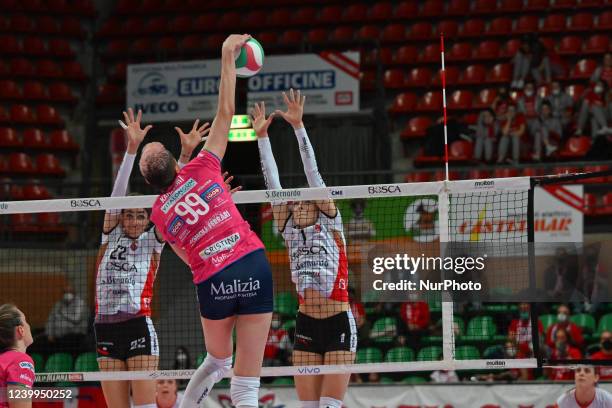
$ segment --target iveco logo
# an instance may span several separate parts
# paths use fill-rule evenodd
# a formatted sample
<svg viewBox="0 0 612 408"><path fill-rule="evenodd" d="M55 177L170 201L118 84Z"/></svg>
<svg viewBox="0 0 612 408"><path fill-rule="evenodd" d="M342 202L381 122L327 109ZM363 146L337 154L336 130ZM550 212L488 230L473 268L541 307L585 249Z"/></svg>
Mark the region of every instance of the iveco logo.
<svg viewBox="0 0 612 408"><path fill-rule="evenodd" d="M70 203L71 207L74 208L97 207L100 207L101 205L99 200L95 199L82 199L78 200L71 200Z"/></svg>

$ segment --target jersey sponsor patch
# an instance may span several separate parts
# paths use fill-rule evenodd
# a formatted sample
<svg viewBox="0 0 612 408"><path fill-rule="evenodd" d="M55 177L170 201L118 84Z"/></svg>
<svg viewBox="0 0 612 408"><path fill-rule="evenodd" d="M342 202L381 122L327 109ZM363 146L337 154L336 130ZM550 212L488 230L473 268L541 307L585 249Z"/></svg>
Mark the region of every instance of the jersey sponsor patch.
<svg viewBox="0 0 612 408"><path fill-rule="evenodd" d="M34 372L34 366L32 363L25 361L19 363L19 367L22 368L27 369L33 372Z"/></svg>
<svg viewBox="0 0 612 408"><path fill-rule="evenodd" d="M176 236L178 233L183 227L185 223L183 219L181 217L177 216L173 219L173 220L169 226L168 231L169 235Z"/></svg>
<svg viewBox="0 0 612 408"><path fill-rule="evenodd" d="M208 203L212 201L215 197L219 196L224 190L223 189L218 183L215 183L211 186L200 195L204 200L204 201Z"/></svg>
<svg viewBox="0 0 612 408"><path fill-rule="evenodd" d="M180 186L174 191L167 196L166 201L161 208L161 211L166 215L172 207L185 195L198 184L194 179L190 178L184 183Z"/></svg>
<svg viewBox="0 0 612 408"><path fill-rule="evenodd" d="M239 242L241 237L239 233L235 233L222 239L205 248L205 249L200 252L200 256L204 259L207 259L212 256L220 252L230 250Z"/></svg>

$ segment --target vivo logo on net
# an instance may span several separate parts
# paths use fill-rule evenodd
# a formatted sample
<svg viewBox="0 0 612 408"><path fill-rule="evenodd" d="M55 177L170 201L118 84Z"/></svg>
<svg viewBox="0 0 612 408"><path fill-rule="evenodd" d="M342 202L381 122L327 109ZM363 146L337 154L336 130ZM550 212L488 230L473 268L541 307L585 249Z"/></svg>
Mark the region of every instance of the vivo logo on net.
<svg viewBox="0 0 612 408"><path fill-rule="evenodd" d="M305 366L304 367L300 367L297 369L299 374L319 374L321 373L321 369L319 367Z"/></svg>

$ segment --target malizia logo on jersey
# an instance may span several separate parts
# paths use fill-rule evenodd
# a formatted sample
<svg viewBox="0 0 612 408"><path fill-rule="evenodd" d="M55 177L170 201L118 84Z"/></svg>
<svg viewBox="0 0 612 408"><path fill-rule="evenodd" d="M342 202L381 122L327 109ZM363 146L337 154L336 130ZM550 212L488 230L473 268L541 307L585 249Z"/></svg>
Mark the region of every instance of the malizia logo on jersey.
<svg viewBox="0 0 612 408"><path fill-rule="evenodd" d="M173 236L176 236L180 230L181 230L185 223L183 219L177 215L171 223L168 229L169 234Z"/></svg>
<svg viewBox="0 0 612 408"><path fill-rule="evenodd" d="M204 200L204 201L208 203L210 202L224 191L222 187L217 183L215 183L211 186L205 191L200 195Z"/></svg>

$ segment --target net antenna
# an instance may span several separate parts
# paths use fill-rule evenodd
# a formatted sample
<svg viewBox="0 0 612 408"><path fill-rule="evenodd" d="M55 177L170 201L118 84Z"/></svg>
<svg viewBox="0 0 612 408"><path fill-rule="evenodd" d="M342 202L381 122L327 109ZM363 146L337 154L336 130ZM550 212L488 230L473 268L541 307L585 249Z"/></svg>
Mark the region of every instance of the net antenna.
<svg viewBox="0 0 612 408"><path fill-rule="evenodd" d="M449 179L449 157L448 144L447 121L447 113L446 90L445 60L444 52L445 54L444 41L444 34L441 32L440 37L441 69L442 96L443 98L443 116L444 136L444 140L445 180L448 181Z"/></svg>

